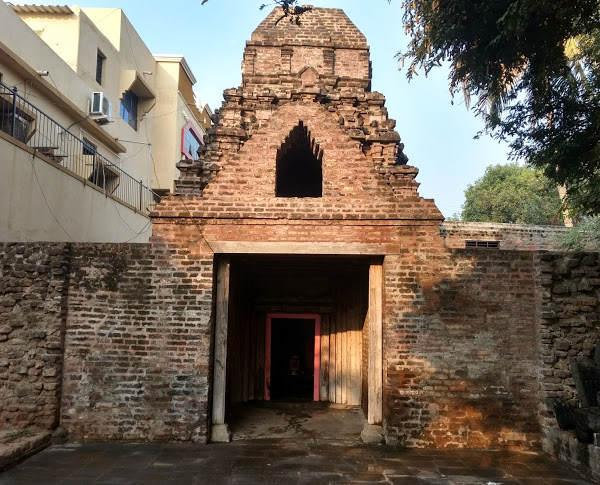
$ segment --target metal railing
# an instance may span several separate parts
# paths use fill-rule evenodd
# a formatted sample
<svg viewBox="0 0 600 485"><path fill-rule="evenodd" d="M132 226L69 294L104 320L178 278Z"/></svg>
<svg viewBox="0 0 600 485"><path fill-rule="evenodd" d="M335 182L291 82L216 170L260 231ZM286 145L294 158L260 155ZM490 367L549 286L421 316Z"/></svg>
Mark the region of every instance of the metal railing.
<svg viewBox="0 0 600 485"><path fill-rule="evenodd" d="M140 181L135 179L97 151L94 145L76 136L34 105L18 94L17 89L0 82L0 130L32 148L66 170L88 181L98 187L104 192L142 212L148 212L160 201L160 197Z"/></svg>

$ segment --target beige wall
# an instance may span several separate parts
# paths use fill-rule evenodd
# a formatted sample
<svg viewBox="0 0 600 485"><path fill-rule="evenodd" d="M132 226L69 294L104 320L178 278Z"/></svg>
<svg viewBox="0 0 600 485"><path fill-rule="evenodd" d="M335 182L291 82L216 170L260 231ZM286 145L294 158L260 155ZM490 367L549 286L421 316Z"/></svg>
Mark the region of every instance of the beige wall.
<svg viewBox="0 0 600 485"><path fill-rule="evenodd" d="M170 190L174 190L174 182L179 176L179 171L176 167L176 163L182 158L181 147L181 137L183 128L190 120L202 137L206 132L198 120L201 115L196 107L192 87L192 83L182 66L181 62L162 60L158 60L156 71L156 111L157 115L154 119L154 132L161 135L161 143L153 146L154 159L157 163L152 175L153 179L152 186L165 186L171 184ZM173 56L174 60L178 56Z"/></svg>
<svg viewBox="0 0 600 485"><path fill-rule="evenodd" d="M88 112L88 105L93 89L72 69L62 61L58 54L45 43L33 30L29 29L9 7L0 1L0 56L0 71L6 84L18 86L19 94L62 125L66 127L73 125L70 131L77 135L85 136L97 145L99 152L114 163L119 164L119 156L113 151L124 150L125 147L114 142L114 137L101 127L87 119L83 119ZM40 77L35 72L47 70L51 73L49 77ZM57 94L51 98L48 93L52 88Z"/></svg>
<svg viewBox="0 0 600 485"><path fill-rule="evenodd" d="M160 115L154 118L154 131L162 135L163 142L153 147L154 151L154 160L157 162L152 174L153 179L152 186L166 187L173 191L173 182L177 177L175 164L181 158L180 145L181 134L177 135L177 127L183 121L183 115L179 112L178 91L172 87L178 85L179 63L163 62L158 62L156 70L157 94L156 113Z"/></svg>
<svg viewBox="0 0 600 485"><path fill-rule="evenodd" d="M138 130L134 129L120 118L120 99L129 85L122 84L123 71L136 71L153 92L155 63L154 58L120 9L82 9L72 6L73 14L62 15L20 14L24 22L37 31L47 33L39 38L34 32L23 27L9 7L1 3L2 15L5 9L14 19L0 15L0 29L5 26L15 32L9 39L21 39L24 32L26 40L19 50L23 61L40 69L48 69L58 89L85 112L89 112L89 103L93 92L103 91L112 103L112 122L101 126L107 135L120 140L126 151L118 155L100 152L137 180L142 180L145 184L149 181L148 160L148 148L142 144L160 144L159 140L153 140L153 127L152 118L155 99L151 97L140 100L138 115ZM105 57L102 86L96 82L96 56L99 49ZM51 107L43 105L39 108L52 113ZM49 47L54 55L48 56ZM61 29L62 25L69 25L69 28ZM143 74L145 70L153 74ZM59 58L67 63L61 63Z"/></svg>
<svg viewBox="0 0 600 485"><path fill-rule="evenodd" d="M123 205L108 197L91 185L66 173L41 157L33 155L32 150L0 133L0 225L0 241L6 242L37 241L98 242L147 242L151 234L151 226L149 218Z"/></svg>
<svg viewBox="0 0 600 485"><path fill-rule="evenodd" d="M199 119L200 124L206 133L209 130L212 122L211 117L211 115L208 110L206 105L205 105L202 110L201 115Z"/></svg>
<svg viewBox="0 0 600 485"><path fill-rule="evenodd" d="M130 87L122 82L122 71L137 71L138 76L155 92L155 65L154 58L124 14L121 9L80 9L73 7L81 21L80 55L77 73L95 86L94 90L99 90L105 93L112 102L112 123L105 125L106 132L122 141L128 152L121 156L121 168L137 180L142 180L145 184L149 182L148 163L148 148L140 144L160 145L161 141L154 138L152 118L155 114L155 97L141 98L138 109L138 126L136 130L120 118L120 100L126 90ZM98 48L106 56L105 65L105 81L101 87L95 83L96 55ZM145 71L153 74L144 74Z"/></svg>
<svg viewBox="0 0 600 485"><path fill-rule="evenodd" d="M72 42L65 44L63 48L58 51L55 47L62 44L63 38L77 39L79 36L79 22L75 16L71 16L56 14L48 14L42 15L31 13L20 16L37 35L63 59L73 70L77 69L79 54L78 55L79 46L78 42ZM9 7L2 8L4 14L4 10L9 11Z"/></svg>

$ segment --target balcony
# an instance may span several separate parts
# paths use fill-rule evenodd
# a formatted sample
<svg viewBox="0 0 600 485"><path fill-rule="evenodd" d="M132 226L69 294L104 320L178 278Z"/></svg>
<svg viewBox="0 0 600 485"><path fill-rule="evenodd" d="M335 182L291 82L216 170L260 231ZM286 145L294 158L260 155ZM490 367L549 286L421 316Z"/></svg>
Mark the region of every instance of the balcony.
<svg viewBox="0 0 600 485"><path fill-rule="evenodd" d="M30 147L50 161L74 176L83 180L109 196L125 204L137 212L148 214L161 198L140 181L136 180L97 151L96 147L76 136L34 105L18 94L17 89L0 82L0 130L22 143Z"/></svg>

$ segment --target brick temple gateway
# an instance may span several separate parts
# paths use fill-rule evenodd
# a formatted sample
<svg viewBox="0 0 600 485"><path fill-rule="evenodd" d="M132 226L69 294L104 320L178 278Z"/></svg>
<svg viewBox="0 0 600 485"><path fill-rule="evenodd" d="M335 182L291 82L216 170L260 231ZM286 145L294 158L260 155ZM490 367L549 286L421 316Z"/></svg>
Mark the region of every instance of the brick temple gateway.
<svg viewBox="0 0 600 485"><path fill-rule="evenodd" d="M439 230L443 217L432 200L421 199L417 192L417 169L406 164L394 120L388 119L384 96L371 90L371 66L366 39L341 10L316 8L302 16L300 26L281 18L281 10L276 9L255 29L243 55L242 87L226 90L216 126L201 160L180 163L181 176L177 186L182 197L174 197L159 205L154 223L154 241L180 241L191 230L208 257L214 257L216 276L216 311L211 440L228 440L226 402L300 397L340 404L362 405L370 426L381 426L383 417L382 368L384 265L386 257L440 245ZM301 367L300 375L288 369L291 358Z"/></svg>
<svg viewBox="0 0 600 485"><path fill-rule="evenodd" d="M368 421L367 435L381 434L384 418L390 435L397 435L397 425L412 443L475 440L482 445L498 439L528 447L537 426L526 423L516 433L460 438L460 426L450 435L422 437L420 428L436 414L441 405L421 399L425 374L431 379L430 392L468 390L464 380L409 349L424 317L403 315L403 308L419 302L409 282L425 254L444 251L439 227L444 218L433 202L418 195L417 168L407 165L394 121L388 117L383 94L371 91L371 67L367 40L340 9L315 8L302 16L300 26L281 18L281 10L275 9L254 31L244 53L241 87L224 91L225 100L205 151L198 161L180 162L179 196L168 198L155 210L153 243L174 245L197 254L215 274L214 350L211 394L210 440L228 440L226 407L229 403L300 396L318 401L362 406ZM515 417L505 412L503 403L496 402L487 406L513 430ZM452 428L457 409L467 413L464 402L451 402L448 421L436 425L441 429ZM420 278L430 278L432 288L439 270L430 266L419 271ZM507 371L525 375L531 365L525 358ZM289 375L290 359L299 362L304 378ZM451 348L439 339L436 359L442 361ZM477 371L478 378L497 386L494 372ZM525 382L517 399L533 397L533 387ZM454 324L458 333L472 330L457 318ZM532 333L511 344L519 347Z"/></svg>
<svg viewBox="0 0 600 485"><path fill-rule="evenodd" d="M3 243L0 253L0 431L31 427L47 430L64 429L72 440L187 441L198 443L229 440L230 408L267 400L298 400L308 407L316 401L361 408L367 420L363 437L414 447L439 447L544 449L600 476L600 446L578 443L572 432L558 429L548 399L560 398L577 407L580 403L569 367L574 359L591 358L600 336L600 259L597 253L554 253L539 250L550 241L544 229L463 225L441 227L443 217L432 201L418 196L417 169L409 165L381 94L370 91L371 71L367 41L341 10L316 8L302 16L301 25L290 24L276 9L256 28L244 52L242 86L228 90L200 160L179 162L178 194L165 198L155 211L151 244ZM512 233L507 249L464 248L464 235L474 239Z"/></svg>

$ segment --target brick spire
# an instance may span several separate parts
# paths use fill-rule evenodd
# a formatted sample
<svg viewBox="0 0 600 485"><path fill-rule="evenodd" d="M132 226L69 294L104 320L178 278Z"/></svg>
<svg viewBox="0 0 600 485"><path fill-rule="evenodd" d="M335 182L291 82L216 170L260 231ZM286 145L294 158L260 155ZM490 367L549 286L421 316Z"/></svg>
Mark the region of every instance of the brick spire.
<svg viewBox="0 0 600 485"><path fill-rule="evenodd" d="M274 177L258 181L253 169L261 167L263 178L275 170L277 151L266 151L257 157L256 146L247 155L243 149L254 138L258 137L271 148L281 146L289 133L280 133L281 124L290 129L302 122L317 144L341 148L343 144L349 145L364 162L360 177L372 178L372 183L365 180L364 184L387 188L387 197L400 201L424 201L418 196L417 169L408 165L394 120L388 117L384 95L371 91L371 63L366 38L340 9L315 8L301 15L299 24L289 22L278 6L257 27L246 44L242 65L242 86L225 90L223 106L215 112L214 123L206 143L207 148L198 161L179 163L181 176L177 184L178 194L202 197L207 189L211 197L231 191L238 196L275 194ZM339 193L349 195L355 189L348 187L340 193L326 177L332 171L323 165L323 198ZM333 132L323 132L325 124L315 125L325 112L328 126L333 122L337 127L335 133L345 137L335 144L327 143ZM443 219L432 201L426 213L426 218ZM322 163L336 159L330 148ZM293 120L280 117L279 112L297 116ZM304 108L280 111L290 105ZM247 167L249 179L240 180ZM236 168L241 157L243 170ZM227 184L227 189L212 185ZM349 164L346 168L348 175L352 172ZM230 170L226 177L219 172Z"/></svg>

